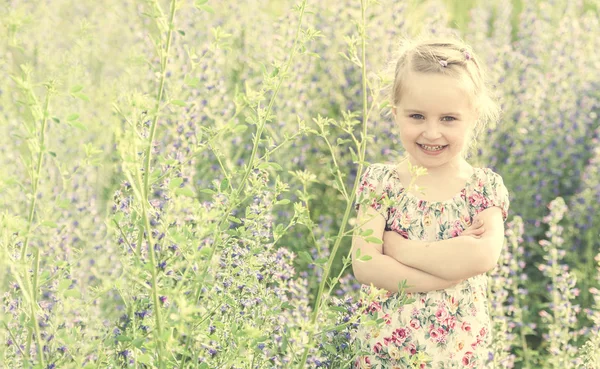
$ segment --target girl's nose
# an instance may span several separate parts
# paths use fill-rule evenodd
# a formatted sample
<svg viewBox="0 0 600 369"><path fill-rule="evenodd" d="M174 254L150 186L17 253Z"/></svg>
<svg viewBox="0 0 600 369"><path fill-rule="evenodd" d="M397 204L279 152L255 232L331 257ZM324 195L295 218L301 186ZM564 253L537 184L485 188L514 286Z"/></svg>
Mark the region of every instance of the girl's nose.
<svg viewBox="0 0 600 369"><path fill-rule="evenodd" d="M424 137L430 140L433 140L438 138L442 135L439 129L436 124L427 124L427 125L423 134Z"/></svg>

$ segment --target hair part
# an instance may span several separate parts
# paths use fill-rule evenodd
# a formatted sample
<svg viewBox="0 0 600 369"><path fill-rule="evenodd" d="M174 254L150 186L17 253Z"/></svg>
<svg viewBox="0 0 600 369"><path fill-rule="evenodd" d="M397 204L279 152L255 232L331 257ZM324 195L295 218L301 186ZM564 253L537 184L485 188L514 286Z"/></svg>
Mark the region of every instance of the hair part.
<svg viewBox="0 0 600 369"><path fill-rule="evenodd" d="M403 39L391 66L394 72L394 76L389 98L392 106L397 106L400 102L403 91L406 87L403 82L409 72L430 73L435 73L453 77L466 88L472 99L472 105L477 114L477 119L467 139L468 143L462 153L465 158L470 151L476 149L478 136L490 123L494 124L500 117L500 107L492 95L491 89L488 84L486 70L480 59L470 47L457 37L421 37L414 39Z"/></svg>

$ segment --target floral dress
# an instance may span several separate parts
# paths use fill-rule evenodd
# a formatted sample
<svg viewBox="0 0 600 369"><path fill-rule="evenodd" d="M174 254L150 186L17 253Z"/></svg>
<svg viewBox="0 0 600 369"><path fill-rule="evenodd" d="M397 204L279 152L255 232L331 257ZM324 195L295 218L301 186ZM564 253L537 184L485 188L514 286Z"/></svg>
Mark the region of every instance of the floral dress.
<svg viewBox="0 0 600 369"><path fill-rule="evenodd" d="M402 306L398 300L398 294L389 292L372 303L364 313L375 319L381 319L383 327L379 328L375 325L360 324L356 338L361 349L370 353L358 357L353 368L370 369L430 368L434 369L461 368L489 369L493 367L490 358L490 322L487 298L487 275L481 274L470 278L451 288L423 293L407 293L415 302ZM357 205L365 199L373 199L370 206L386 218L386 231L394 230L408 239L421 240L441 240L456 237L470 225L475 215L487 208L497 205L502 211L503 219L506 220L509 203L508 193L501 177L488 168L475 168L474 173L460 192L447 201L428 202L405 190L392 164L373 164L366 169L357 192ZM385 206L382 200L388 197L395 206ZM362 286L367 292L370 287Z"/></svg>

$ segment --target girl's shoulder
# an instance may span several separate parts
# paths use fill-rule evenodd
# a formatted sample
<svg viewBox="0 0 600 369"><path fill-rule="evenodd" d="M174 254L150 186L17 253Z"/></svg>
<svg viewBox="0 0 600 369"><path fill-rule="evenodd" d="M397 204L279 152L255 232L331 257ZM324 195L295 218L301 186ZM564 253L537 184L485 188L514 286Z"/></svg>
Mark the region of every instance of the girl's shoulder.
<svg viewBox="0 0 600 369"><path fill-rule="evenodd" d="M395 164L391 163L372 163L365 169L365 177L369 178L373 180L382 181L387 181L392 174L395 166Z"/></svg>
<svg viewBox="0 0 600 369"><path fill-rule="evenodd" d="M474 171L474 178L476 178L480 187L484 185L487 186L497 186L504 185L503 182L502 176L494 171L490 168L486 167L473 167Z"/></svg>

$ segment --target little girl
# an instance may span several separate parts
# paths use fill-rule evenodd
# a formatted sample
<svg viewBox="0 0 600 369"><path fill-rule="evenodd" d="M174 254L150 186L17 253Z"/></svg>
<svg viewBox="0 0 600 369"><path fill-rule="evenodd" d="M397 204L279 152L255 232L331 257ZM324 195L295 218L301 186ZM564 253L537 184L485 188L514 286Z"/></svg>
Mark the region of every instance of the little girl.
<svg viewBox="0 0 600 369"><path fill-rule="evenodd" d="M362 231L372 229L371 235L382 239L383 245L368 241L356 234L353 239L353 270L358 282L390 291L369 306L366 314L383 321L383 328L360 324L356 339L366 353L356 360L355 368L381 369L418 368L492 368L490 352L490 321L487 303L487 272L495 267L504 241L504 226L509 204L508 193L500 176L489 169L472 167L465 159L467 150L488 121L497 119L499 109L490 96L480 60L466 44L452 38L407 42L397 59L391 98L393 104L392 113L407 157L398 164L371 164L364 172L357 194L358 220ZM404 291L415 301L402 307L398 300L398 286L403 280L408 284ZM415 177L413 167L424 167L427 174ZM424 193L414 190L410 183L425 189ZM355 256L360 248L360 258Z"/></svg>

